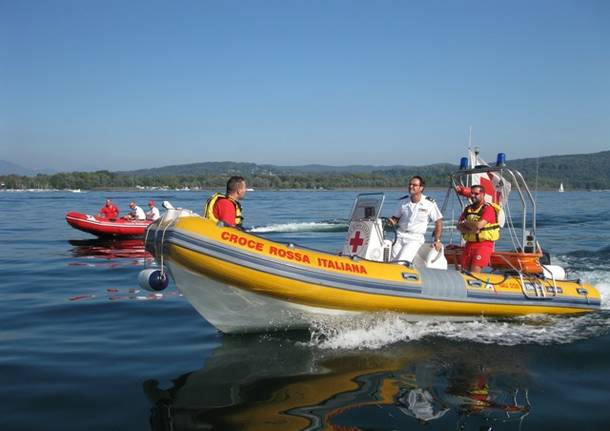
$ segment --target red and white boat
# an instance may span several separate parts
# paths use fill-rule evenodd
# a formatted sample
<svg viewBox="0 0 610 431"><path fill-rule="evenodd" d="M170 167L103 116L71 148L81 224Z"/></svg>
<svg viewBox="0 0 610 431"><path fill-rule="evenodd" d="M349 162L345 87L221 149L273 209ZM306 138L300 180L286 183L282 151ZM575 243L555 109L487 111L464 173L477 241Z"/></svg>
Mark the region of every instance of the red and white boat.
<svg viewBox="0 0 610 431"><path fill-rule="evenodd" d="M87 214L76 212L68 212L66 215L66 220L73 228L87 232L100 237L135 237L144 236L145 230L152 222L151 220L146 220L132 221L120 218L113 220L97 217Z"/></svg>

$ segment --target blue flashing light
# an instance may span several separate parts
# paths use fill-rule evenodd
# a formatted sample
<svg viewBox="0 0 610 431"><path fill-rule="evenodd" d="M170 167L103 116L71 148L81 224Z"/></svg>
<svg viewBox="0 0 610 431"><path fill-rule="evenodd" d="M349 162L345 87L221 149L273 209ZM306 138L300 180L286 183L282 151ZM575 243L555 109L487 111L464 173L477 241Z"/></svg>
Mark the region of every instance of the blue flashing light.
<svg viewBox="0 0 610 431"><path fill-rule="evenodd" d="M468 165L468 158L466 157L462 157L460 160L460 170L464 170L467 169Z"/></svg>
<svg viewBox="0 0 610 431"><path fill-rule="evenodd" d="M499 167L505 166L506 162L506 157L505 153L498 153L497 156L496 166Z"/></svg>

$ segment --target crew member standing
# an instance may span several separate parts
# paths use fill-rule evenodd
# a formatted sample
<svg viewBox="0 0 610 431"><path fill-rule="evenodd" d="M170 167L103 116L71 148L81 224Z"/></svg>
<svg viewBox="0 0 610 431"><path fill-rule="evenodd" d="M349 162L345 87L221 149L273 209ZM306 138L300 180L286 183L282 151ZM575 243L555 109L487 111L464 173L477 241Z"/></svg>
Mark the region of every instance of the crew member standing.
<svg viewBox="0 0 610 431"><path fill-rule="evenodd" d="M243 220L241 205L239 201L245 197L247 189L246 182L244 178L240 176L232 176L228 181L226 187L226 194L216 193L209 198L204 208L204 217L217 222L221 221L226 225L241 228Z"/></svg>
<svg viewBox="0 0 610 431"><path fill-rule="evenodd" d="M495 243L500 237L500 227L498 223L497 213L493 206L485 201L485 190L483 186L479 185L472 186L470 196L473 203L466 207L463 212L458 223L457 228L461 232L466 243L462 256L461 263L462 269L472 272L480 272L483 267L489 266Z"/></svg>
<svg viewBox="0 0 610 431"><path fill-rule="evenodd" d="M443 224L442 215L437 205L433 199L424 195L423 191L425 187L425 183L422 177L418 176L413 176L409 181L409 195L401 200L398 207L395 212L389 220L390 224L398 224L397 239L392 251L392 260L397 261L405 261L412 262L422 244L425 243L425 235L429 221L435 224L433 236L433 243L435 250L442 251L442 244L441 240Z"/></svg>

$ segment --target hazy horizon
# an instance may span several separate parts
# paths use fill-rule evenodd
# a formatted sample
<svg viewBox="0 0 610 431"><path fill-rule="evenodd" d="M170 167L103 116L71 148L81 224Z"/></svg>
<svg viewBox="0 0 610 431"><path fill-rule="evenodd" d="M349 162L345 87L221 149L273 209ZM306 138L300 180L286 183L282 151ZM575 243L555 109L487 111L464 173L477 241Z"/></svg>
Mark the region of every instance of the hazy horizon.
<svg viewBox="0 0 610 431"><path fill-rule="evenodd" d="M401 163L397 163L382 165L375 165L364 163L357 163L342 165L320 163L302 164L284 164L258 163L247 161L235 161L223 160L206 162L202 161L192 162L180 164L170 164L155 166L139 167L139 168L124 170L116 170L104 168L98 169L75 169L69 170L33 169L26 166L15 164L9 161L0 159L0 175L7 175L2 173L5 167L5 163L19 167L31 172L28 175L40 173L45 174L52 174L64 172L90 172L104 170L113 172L122 171L135 171L169 167L170 166L179 166L204 163L253 163L259 166L264 165L269 165L279 167L294 167L314 165L333 167L340 168L352 166L362 166L376 168L381 168L395 166L411 166L415 167L420 166L425 166L437 164L447 164L459 165L459 159L454 161L444 161L421 164L416 163L409 165ZM539 158L548 157L558 157L574 155L594 154L610 150L604 150L587 153L551 154L540 155ZM482 152L483 159L490 163L494 163L497 154L486 154ZM509 158L505 161L528 159L531 157L524 157L522 158ZM466 151L460 157L467 156Z"/></svg>

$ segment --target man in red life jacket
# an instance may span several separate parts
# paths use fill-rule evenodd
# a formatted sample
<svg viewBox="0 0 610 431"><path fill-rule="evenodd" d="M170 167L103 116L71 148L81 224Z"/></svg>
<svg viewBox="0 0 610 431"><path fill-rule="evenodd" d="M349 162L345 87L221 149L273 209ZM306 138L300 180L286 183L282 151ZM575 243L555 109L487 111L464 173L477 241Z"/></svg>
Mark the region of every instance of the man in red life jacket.
<svg viewBox="0 0 610 431"><path fill-rule="evenodd" d="M117 206L113 204L112 200L111 199L107 199L104 206L101 208L98 214L98 217L105 218L111 220L115 220L117 219L119 214L119 210Z"/></svg>
<svg viewBox="0 0 610 431"><path fill-rule="evenodd" d="M465 208L458 223L457 228L461 232L466 243L462 256L461 267L465 270L472 272L480 272L482 268L489 265L495 242L499 239L500 225L499 227L496 211L493 206L485 202L485 190L483 186L479 185L475 185L471 187L470 197L473 203Z"/></svg>
<svg viewBox="0 0 610 431"><path fill-rule="evenodd" d="M243 219L241 206L239 201L245 197L247 189L246 182L244 178L240 176L232 176L228 181L226 187L226 194L216 193L207 200L204 210L204 216L214 221L222 221L225 225L230 226L241 227Z"/></svg>

